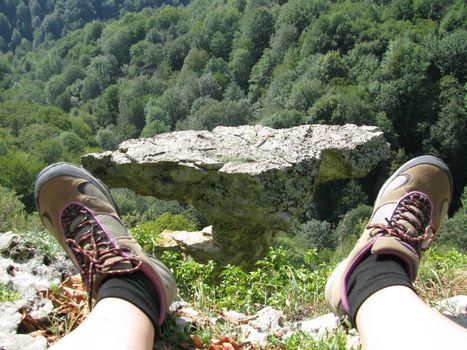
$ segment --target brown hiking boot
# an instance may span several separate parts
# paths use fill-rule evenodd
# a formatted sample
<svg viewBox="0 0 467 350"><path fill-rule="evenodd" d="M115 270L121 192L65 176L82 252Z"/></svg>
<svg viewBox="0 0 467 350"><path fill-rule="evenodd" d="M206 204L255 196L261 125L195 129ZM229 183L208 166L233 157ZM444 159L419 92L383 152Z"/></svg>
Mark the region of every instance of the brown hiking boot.
<svg viewBox="0 0 467 350"><path fill-rule="evenodd" d="M343 318L349 315L350 310L347 297L347 284L350 276L357 266L368 254L385 255L394 255L404 260L410 280L415 281L421 256L425 250L429 248L441 225L446 218L452 195L452 178L449 170L445 163L433 156L422 156L413 159L401 166L383 185L376 199L372 216L364 232L347 258L338 265L329 278L326 285L325 296L328 305L335 314Z"/></svg>
<svg viewBox="0 0 467 350"><path fill-rule="evenodd" d="M100 286L105 277L113 275L131 273L141 270L152 282L159 296L159 321L161 325L169 307L175 299L177 294L176 283L169 269L161 262L152 257L145 254L140 246L132 237L123 225L119 216L117 207L107 187L84 169L69 163L57 163L47 167L40 172L36 180L35 189L36 202L41 220L47 229L52 233L71 259L80 272L89 294L89 302L91 307L91 296L95 297Z"/></svg>

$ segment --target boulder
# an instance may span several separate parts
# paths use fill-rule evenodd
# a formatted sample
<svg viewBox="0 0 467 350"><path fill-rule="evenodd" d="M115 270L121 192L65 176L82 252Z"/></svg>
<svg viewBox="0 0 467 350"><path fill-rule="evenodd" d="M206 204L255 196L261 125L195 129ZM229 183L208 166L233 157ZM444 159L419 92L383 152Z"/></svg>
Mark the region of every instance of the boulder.
<svg viewBox="0 0 467 350"><path fill-rule="evenodd" d="M223 264L229 263L246 264L263 256L276 232L288 229L294 217L299 216L310 201L315 187L324 182L332 180L365 177L380 161L390 158L389 144L385 140L381 131L375 127L348 125L341 126L319 125L307 125L277 130L259 125L255 126L218 127L211 131L181 131L157 135L153 138L129 140L120 144L117 150L85 155L82 159L83 166L112 187L122 187L131 189L140 194L168 200L176 200L194 205L212 224L214 245L223 248L212 253L211 258Z"/></svg>

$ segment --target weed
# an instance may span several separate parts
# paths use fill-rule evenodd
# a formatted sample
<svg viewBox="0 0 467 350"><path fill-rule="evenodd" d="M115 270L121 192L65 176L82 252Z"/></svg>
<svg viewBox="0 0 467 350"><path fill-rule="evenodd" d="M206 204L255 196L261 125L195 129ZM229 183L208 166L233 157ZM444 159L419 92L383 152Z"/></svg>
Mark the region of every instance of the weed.
<svg viewBox="0 0 467 350"><path fill-rule="evenodd" d="M304 314L303 309L307 310L307 315L315 315L324 309L324 286L331 267L325 262L319 262L316 250L312 250L307 253L306 261L313 264L313 269L303 265L298 267L291 265L284 250L278 248L270 249L268 256L256 263L256 269L249 271L245 271L236 266L228 265L218 271L213 261L206 264L201 264L191 260L183 260L180 254L166 251L161 258L172 270L177 281L182 298L189 301L196 309L203 309L208 312L217 309L231 309L248 313L254 313L266 305L284 310L285 315L292 319Z"/></svg>
<svg viewBox="0 0 467 350"><path fill-rule="evenodd" d="M271 335L268 339L269 346L267 348L271 350L299 350L303 349L312 350L344 350L348 349L346 335L343 331L339 329L335 332L324 334L321 338L316 339L308 334L301 332L294 333L293 335L282 340ZM358 350L361 347L357 347Z"/></svg>
<svg viewBox="0 0 467 350"><path fill-rule="evenodd" d="M467 294L467 285L465 282L467 279L467 256L454 249L443 249L439 247L432 247L423 257L420 267L418 279L416 283L417 290L423 299L429 302L447 298L457 295L463 295Z"/></svg>
<svg viewBox="0 0 467 350"><path fill-rule="evenodd" d="M14 301L19 300L21 296L19 292L14 291L8 286L2 283L0 283L0 302L10 301L10 302Z"/></svg>
<svg viewBox="0 0 467 350"><path fill-rule="evenodd" d="M63 251L62 249L54 237L48 232L44 230L36 229L31 230L19 233L26 243L29 243L38 250L46 255L51 258L55 257L55 256Z"/></svg>

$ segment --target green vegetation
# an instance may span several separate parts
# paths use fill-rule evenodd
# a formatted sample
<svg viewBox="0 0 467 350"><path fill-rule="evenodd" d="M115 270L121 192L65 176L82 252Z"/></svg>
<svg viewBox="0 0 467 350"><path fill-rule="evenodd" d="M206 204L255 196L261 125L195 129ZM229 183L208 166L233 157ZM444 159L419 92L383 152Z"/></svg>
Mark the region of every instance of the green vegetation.
<svg viewBox="0 0 467 350"><path fill-rule="evenodd" d="M6 285L0 283L0 302L10 301L15 301L20 299L20 295L19 293L12 290Z"/></svg>
<svg viewBox="0 0 467 350"><path fill-rule="evenodd" d="M169 212L165 212L164 214L160 215L157 219L143 223L135 227L130 230L132 235L145 250L150 253L154 253L157 242L158 235L165 230L180 231L195 231L197 228L195 224L191 222L188 218L181 214L174 215Z"/></svg>
<svg viewBox="0 0 467 350"><path fill-rule="evenodd" d="M29 212L34 209L31 183L38 169L46 164L60 160L78 161L80 155L93 149L112 149L123 140L136 137L149 137L162 132L186 129L211 129L219 125L262 124L279 128L306 123L377 125L385 131L394 151L394 165L404 158L428 152L442 157L453 170L455 189L454 210L460 205L460 194L467 181L467 166L463 151L467 145L465 95L467 48L466 6L462 0L404 2L404 7L397 1L280 0L211 1L195 0L184 6L177 6L181 1L166 2L173 5L156 8L164 1L70 1L25 1L15 2L8 0L1 8L0 29L14 31L35 44L14 46L15 40L4 39L6 52L0 55L0 185L15 190ZM301 218L301 225L313 218L335 226L348 210L373 198L375 185L390 173L391 163L377 169L377 175L364 182L340 182L330 185L331 195L317 205L313 216Z"/></svg>
<svg viewBox="0 0 467 350"><path fill-rule="evenodd" d="M34 210L33 185L36 174L45 165L58 161L77 162L85 152L113 149L124 139L153 136L168 131L254 124L285 128L307 123L377 125L383 130L392 147L393 161L382 164L365 179L321 184L316 190L313 201L287 232L280 234L269 255L248 273L230 265L219 272L213 263L203 265L167 253L164 258L174 271L184 296L195 305L207 309L229 307L251 312L259 305L269 304L284 309L290 318L323 312L322 287L328 272L352 247L371 213L371 204L379 187L392 171L411 157L426 153L437 155L447 162L454 176L454 199L451 214L435 243L435 249L427 253L421 267L419 287L422 295L428 299L466 292L463 284L467 235L467 114L466 110L467 56L467 6L463 0L376 1L324 0L195 0L191 1L133 0L73 0L6 0L0 3L0 192L0 231L19 230L53 256L56 248L41 230ZM197 211L187 205L140 197L127 190L112 190L125 223L134 229L135 236L148 251L154 251L154 235L165 228L182 229L202 228L208 223ZM296 335L285 342L269 339L276 348L293 349L298 343L309 344L305 335ZM341 335L329 335L334 348L341 348ZM318 345L310 342L310 348L327 348L327 344ZM239 158L227 160L240 163L252 160ZM220 330L212 328L209 334L219 334Z"/></svg>

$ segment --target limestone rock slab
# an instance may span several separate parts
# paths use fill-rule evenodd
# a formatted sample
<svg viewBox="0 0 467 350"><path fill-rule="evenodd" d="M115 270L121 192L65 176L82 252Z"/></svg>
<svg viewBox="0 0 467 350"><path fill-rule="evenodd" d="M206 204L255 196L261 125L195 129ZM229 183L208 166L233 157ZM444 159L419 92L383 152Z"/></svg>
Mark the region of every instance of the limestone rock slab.
<svg viewBox="0 0 467 350"><path fill-rule="evenodd" d="M213 240L222 246L223 253L212 258L226 264L258 259L265 252L274 233L280 230L287 230L294 217L300 214L311 199L315 187L319 184L331 180L363 177L381 161L390 158L389 146L378 127L349 125L341 126L319 125L307 125L277 130L262 126L217 127L212 131L180 131L157 135L153 138L129 140L120 144L117 150L83 156L82 162L85 167L112 187L130 188L139 194L189 203L203 213L213 226Z"/></svg>

